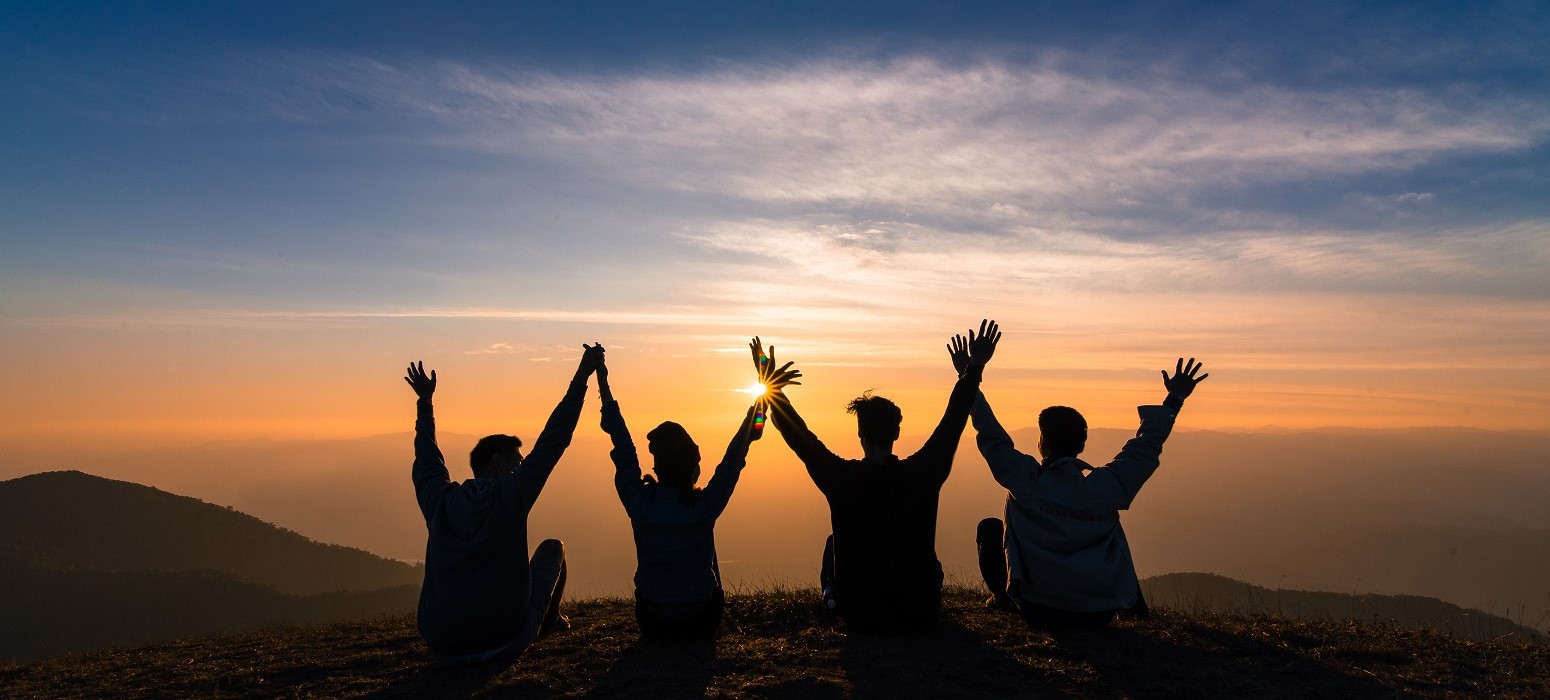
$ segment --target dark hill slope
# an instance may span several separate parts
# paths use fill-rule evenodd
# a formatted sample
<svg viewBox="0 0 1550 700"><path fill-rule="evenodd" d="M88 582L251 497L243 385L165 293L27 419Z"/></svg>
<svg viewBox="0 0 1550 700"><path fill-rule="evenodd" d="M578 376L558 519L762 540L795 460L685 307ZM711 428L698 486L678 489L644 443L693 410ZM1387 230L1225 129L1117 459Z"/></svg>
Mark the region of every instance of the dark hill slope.
<svg viewBox="0 0 1550 700"><path fill-rule="evenodd" d="M0 660L31 659L84 650L251 630L275 625L333 622L412 612L418 597L421 569L354 549L318 543L236 511L135 484L104 479L76 472L53 472L0 482Z"/></svg>
<svg viewBox="0 0 1550 700"><path fill-rule="evenodd" d="M1432 632L1417 632L1369 622L1339 622L1186 614L1164 608L1150 621L1122 621L1109 630L1051 634L1027 629L1015 618L986 610L975 593L957 589L946 596L944 621L930 634L901 638L854 637L818 608L811 593L774 592L732 596L726 621L716 643L644 645L638 643L629 600L600 600L569 606L575 628L542 641L515 663L446 669L431 665L409 617L315 628L296 628L59 659L23 666L0 667L0 685L9 697L332 697L723 698L1332 697L1540 698L1550 696L1550 648L1512 637L1486 642L1466 642Z"/></svg>
<svg viewBox="0 0 1550 700"><path fill-rule="evenodd" d="M36 568L0 557L0 660L27 660L86 650L232 633L282 625L312 624L401 615L414 609L420 589L415 585L404 585L367 592L338 592L301 596L290 595L216 571L128 572L60 571Z"/></svg>
<svg viewBox="0 0 1550 700"><path fill-rule="evenodd" d="M1280 617L1334 620L1369 619L1387 621L1402 627L1427 628L1464 639L1487 640L1511 633L1529 638L1544 638L1537 630L1517 624L1506 618L1460 607L1435 598L1407 595L1350 594L1294 590L1273 590L1214 574L1202 573L1173 573L1141 580L1142 589L1150 603L1192 612L1201 611L1230 614L1268 614Z"/></svg>
<svg viewBox="0 0 1550 700"><path fill-rule="evenodd" d="M38 568L62 571L168 571L213 570L268 586L284 594L306 595L345 590L362 591L419 584L422 575L416 567L351 548L319 543L237 511L141 485L106 479L72 471L42 473L0 482L0 553Z"/></svg>

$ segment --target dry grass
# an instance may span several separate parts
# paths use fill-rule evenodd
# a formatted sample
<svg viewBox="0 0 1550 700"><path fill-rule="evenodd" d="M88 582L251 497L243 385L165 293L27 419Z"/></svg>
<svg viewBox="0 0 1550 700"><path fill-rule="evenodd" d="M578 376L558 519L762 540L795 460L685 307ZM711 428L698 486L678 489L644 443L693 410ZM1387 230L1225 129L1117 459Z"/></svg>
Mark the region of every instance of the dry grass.
<svg viewBox="0 0 1550 700"><path fill-rule="evenodd" d="M1478 643L1371 622L1329 622L1158 611L1150 621L1119 621L1110 630L1052 633L1028 629L1017 618L985 610L971 591L950 590L941 624L929 634L896 638L852 635L817 606L812 592L781 590L731 597L728 616L714 644L640 644L630 601L586 600L569 606L574 629L543 640L515 663L444 669L431 664L409 618L308 628L287 628L252 634L93 653L0 668L0 686L7 697L363 697L406 698L438 697L825 698L1102 696L1107 697L1550 697L1550 647L1516 637Z"/></svg>

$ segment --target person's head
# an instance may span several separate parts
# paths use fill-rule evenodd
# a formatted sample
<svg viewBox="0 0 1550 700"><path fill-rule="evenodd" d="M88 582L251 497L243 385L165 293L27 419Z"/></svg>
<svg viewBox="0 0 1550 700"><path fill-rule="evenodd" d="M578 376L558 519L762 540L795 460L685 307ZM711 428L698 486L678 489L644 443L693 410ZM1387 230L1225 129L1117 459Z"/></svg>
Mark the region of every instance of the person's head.
<svg viewBox="0 0 1550 700"><path fill-rule="evenodd" d="M700 475L700 453L697 445L682 426L672 421L665 421L647 434L648 448L654 459L653 471L657 482L663 486L692 488L697 482Z"/></svg>
<svg viewBox="0 0 1550 700"><path fill-rule="evenodd" d="M515 436L495 434L480 439L470 453L470 464L476 478L498 477L514 471L521 464L522 456L520 452L521 440Z"/></svg>
<svg viewBox="0 0 1550 700"><path fill-rule="evenodd" d="M1087 425L1083 416L1074 408L1063 406L1051 406L1041 412L1038 419L1040 434L1038 446L1041 456L1045 458L1075 457L1084 450L1087 437Z"/></svg>
<svg viewBox="0 0 1550 700"><path fill-rule="evenodd" d="M899 437L902 413L898 406L888 399L873 395L869 390L847 404L847 412L856 415L858 424L858 435L862 443L885 447L890 447Z"/></svg>

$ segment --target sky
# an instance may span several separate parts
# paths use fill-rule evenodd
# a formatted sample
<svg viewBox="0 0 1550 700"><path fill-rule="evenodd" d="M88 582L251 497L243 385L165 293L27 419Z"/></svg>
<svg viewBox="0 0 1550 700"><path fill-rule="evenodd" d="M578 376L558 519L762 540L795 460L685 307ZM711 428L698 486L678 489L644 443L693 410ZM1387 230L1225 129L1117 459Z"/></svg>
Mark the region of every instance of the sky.
<svg viewBox="0 0 1550 700"><path fill-rule="evenodd" d="M747 339L757 334L807 375L790 393L820 434L853 434L842 404L869 387L901 403L907 436L928 433L954 379L944 343L988 316L1007 331L983 385L1006 425L1029 426L1045 404L1075 405L1097 426L1134 426L1134 406L1162 399L1160 369L1197 356L1212 374L1181 417L1181 428L1238 430L1332 426L1550 429L1550 4L1527 1L1467 3L950 3L336 3L5 3L0 15L0 351L10 368L0 439L13 447L364 436L410 429L414 397L399 379L411 359L438 370L440 423L462 433L536 434L588 341L605 343L617 396L636 425L676 419L695 432L729 432L748 402Z"/></svg>

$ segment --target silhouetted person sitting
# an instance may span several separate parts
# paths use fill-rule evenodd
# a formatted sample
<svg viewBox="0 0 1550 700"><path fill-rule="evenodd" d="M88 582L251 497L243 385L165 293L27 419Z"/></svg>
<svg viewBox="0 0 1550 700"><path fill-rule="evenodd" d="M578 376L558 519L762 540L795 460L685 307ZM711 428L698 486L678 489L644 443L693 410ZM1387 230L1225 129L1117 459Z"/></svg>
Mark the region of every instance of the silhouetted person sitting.
<svg viewBox="0 0 1550 700"><path fill-rule="evenodd" d="M995 517L982 520L976 533L981 573L992 595L991 605L1018 610L1028 623L1044 626L1105 626L1119 613L1147 616L1131 554L1118 514L1129 507L1142 486L1158 467L1160 452L1184 400L1207 375L1194 376L1202 367L1191 358L1187 366L1181 357L1173 376L1163 375L1168 394L1162 405L1138 407L1141 423L1137 433L1108 465L1096 468L1079 459L1087 438L1086 420L1074 408L1049 406L1039 415L1039 458L1018 452L981 393L972 413L979 448L997 481L1008 490L1005 526ZM966 364L969 355L955 342L954 364Z"/></svg>
<svg viewBox="0 0 1550 700"><path fill-rule="evenodd" d="M754 431L755 406L749 409L705 489L695 487L701 473L699 448L680 424L665 421L647 434L648 448L654 459L653 476L642 477L638 454L608 382L606 363L597 369L602 402L602 427L612 438L616 489L632 524L638 564L634 578L637 620L643 638L711 639L720 623L724 602L713 532L716 521L727 505L745 463L749 444L763 433ZM792 371L772 380L782 386L800 375Z"/></svg>
<svg viewBox="0 0 1550 700"><path fill-rule="evenodd" d="M852 628L865 631L898 632L924 629L935 622L941 603L942 569L934 548L939 492L950 472L953 458L980 382L984 364L991 358L1000 336L994 321L985 321L971 343L973 357L953 388L943 417L921 449L902 460L891 452L898 437L903 413L889 400L867 394L851 402L848 410L857 416L859 437L865 457L857 461L836 456L811 432L780 388L771 392L771 419L830 505L832 533L826 546L821 582L827 590L826 599ZM775 371L772 346L760 378L788 368L791 362ZM750 344L756 366L760 366L761 348L757 338Z"/></svg>
<svg viewBox="0 0 1550 700"><path fill-rule="evenodd" d="M406 380L419 396L412 475L418 502L428 529L424 578L418 610L418 629L435 657L445 663L477 662L518 655L538 637L564 622L558 610L567 574L563 546L559 540L545 539L528 558L527 516L557 461L570 443L584 399L587 378L602 362L604 349L599 345L586 347L568 391L553 412L526 460L520 455L521 440L511 435L493 435L480 439L469 456L475 478L460 483L451 481L443 455L436 443L432 399L437 382L434 370L427 377L422 363L410 365Z"/></svg>

